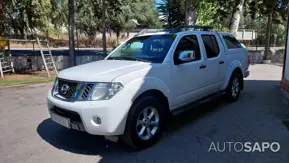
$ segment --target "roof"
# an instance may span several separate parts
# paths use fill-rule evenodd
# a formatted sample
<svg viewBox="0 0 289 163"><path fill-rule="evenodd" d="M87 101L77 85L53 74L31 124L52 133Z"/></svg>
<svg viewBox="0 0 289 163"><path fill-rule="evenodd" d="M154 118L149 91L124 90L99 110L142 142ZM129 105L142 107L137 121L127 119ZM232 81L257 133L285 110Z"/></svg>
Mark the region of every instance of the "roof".
<svg viewBox="0 0 289 163"><path fill-rule="evenodd" d="M170 34L174 34L187 31L211 31L212 27L208 26L179 26L175 28L165 29L144 29L137 34L137 36L151 35Z"/></svg>

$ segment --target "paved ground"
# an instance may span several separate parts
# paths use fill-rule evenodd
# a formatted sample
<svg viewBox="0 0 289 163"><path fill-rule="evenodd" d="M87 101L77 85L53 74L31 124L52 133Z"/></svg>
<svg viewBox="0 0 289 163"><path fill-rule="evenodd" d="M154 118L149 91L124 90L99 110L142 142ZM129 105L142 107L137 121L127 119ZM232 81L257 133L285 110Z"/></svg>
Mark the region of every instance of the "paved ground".
<svg viewBox="0 0 289 163"><path fill-rule="evenodd" d="M252 71L252 76L245 81L245 88L238 102L231 104L225 102L220 99L201 106L200 107L175 117L172 123L164 133L160 142L152 148L139 152L133 152L124 147L119 144L108 142L101 137L93 136L83 133L68 130L56 124L49 119L45 103L45 96L51 84L0 89L0 163L44 163L75 162L79 163L114 162L196 162L207 163L211 162L218 163L282 163L289 162L289 132L281 122L289 117L289 112L288 101L285 100L280 92L279 83L281 76L281 67L269 65L256 65L251 67ZM262 153L258 152L250 153L230 151L227 145L224 152L208 152L211 142L219 143L222 150L224 142L263 142L265 141L271 142L274 141L279 142L281 149L278 153L268 152Z"/></svg>

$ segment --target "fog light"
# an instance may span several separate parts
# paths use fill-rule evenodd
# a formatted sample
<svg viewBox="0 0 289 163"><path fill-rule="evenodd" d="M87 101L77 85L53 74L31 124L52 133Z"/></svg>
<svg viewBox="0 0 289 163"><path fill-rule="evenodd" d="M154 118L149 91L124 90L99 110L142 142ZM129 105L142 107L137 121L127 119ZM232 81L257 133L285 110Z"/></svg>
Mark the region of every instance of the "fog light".
<svg viewBox="0 0 289 163"><path fill-rule="evenodd" d="M100 120L102 119L96 116L95 115L92 119L94 122L95 123L99 125L100 125L102 121Z"/></svg>

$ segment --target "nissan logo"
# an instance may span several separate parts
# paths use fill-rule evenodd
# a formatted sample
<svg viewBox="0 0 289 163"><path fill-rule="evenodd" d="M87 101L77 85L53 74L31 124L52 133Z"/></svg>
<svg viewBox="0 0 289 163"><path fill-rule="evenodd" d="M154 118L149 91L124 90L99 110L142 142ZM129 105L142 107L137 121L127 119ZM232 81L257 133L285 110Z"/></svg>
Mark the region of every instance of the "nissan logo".
<svg viewBox="0 0 289 163"><path fill-rule="evenodd" d="M69 85L67 84L63 84L61 87L61 93L65 95L67 94L70 89Z"/></svg>

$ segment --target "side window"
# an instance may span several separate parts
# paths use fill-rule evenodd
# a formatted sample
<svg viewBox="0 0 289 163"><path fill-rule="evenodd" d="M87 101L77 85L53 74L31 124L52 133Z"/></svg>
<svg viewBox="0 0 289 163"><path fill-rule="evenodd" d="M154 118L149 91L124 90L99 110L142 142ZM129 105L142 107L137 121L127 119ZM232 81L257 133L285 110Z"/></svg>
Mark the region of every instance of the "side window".
<svg viewBox="0 0 289 163"><path fill-rule="evenodd" d="M207 58L213 58L218 56L220 52L218 44L215 36L213 35L202 35L203 42L206 50Z"/></svg>
<svg viewBox="0 0 289 163"><path fill-rule="evenodd" d="M190 36L185 36L182 38L181 39L178 44L174 54L174 60L176 61L179 55L182 51L188 51L186 50L193 51L194 51L195 59L193 61L201 60L201 56L198 40L196 36L194 35L188 35Z"/></svg>
<svg viewBox="0 0 289 163"><path fill-rule="evenodd" d="M229 35L224 35L223 37L228 48L228 49L232 49L241 48L242 46L240 42L236 39L233 37Z"/></svg>

